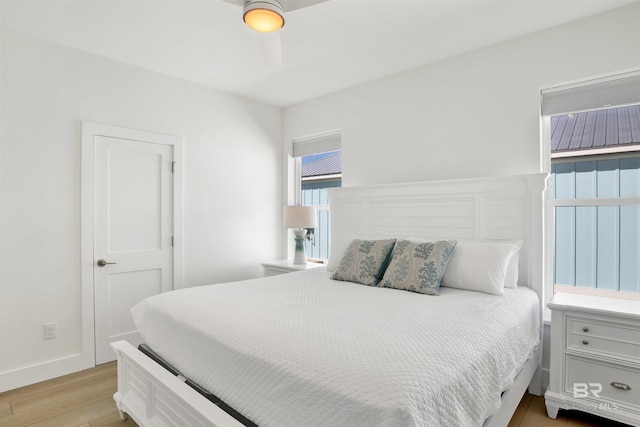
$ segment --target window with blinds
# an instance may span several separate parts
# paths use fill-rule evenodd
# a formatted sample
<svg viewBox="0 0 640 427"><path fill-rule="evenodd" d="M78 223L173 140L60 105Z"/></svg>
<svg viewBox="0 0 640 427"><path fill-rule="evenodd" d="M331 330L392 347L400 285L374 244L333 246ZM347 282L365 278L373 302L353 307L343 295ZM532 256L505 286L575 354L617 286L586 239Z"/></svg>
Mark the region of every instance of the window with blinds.
<svg viewBox="0 0 640 427"><path fill-rule="evenodd" d="M297 192L296 203L303 205L316 206L318 213L318 226L313 232L311 239L305 243L305 249L308 259L315 260L328 260L330 253L330 216L329 203L326 191L329 188L340 187L342 182L342 165L341 136L338 131L293 141L293 155L296 159L296 184Z"/></svg>
<svg viewBox="0 0 640 427"><path fill-rule="evenodd" d="M636 299L640 298L640 72L632 72L606 78L541 91L543 118L546 118L546 141L550 142L551 164L551 193L548 223L553 224L553 278L554 291L597 294Z"/></svg>

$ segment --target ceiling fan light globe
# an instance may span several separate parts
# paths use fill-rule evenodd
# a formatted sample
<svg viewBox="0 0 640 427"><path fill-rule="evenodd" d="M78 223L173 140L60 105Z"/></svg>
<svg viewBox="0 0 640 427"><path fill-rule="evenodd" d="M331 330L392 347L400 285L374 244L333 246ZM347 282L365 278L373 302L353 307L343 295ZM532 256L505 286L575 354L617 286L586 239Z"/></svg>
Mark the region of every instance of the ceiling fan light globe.
<svg viewBox="0 0 640 427"><path fill-rule="evenodd" d="M255 31L264 32L272 32L277 31L284 26L284 11L276 1L256 1L247 3L244 8L243 19L246 24Z"/></svg>

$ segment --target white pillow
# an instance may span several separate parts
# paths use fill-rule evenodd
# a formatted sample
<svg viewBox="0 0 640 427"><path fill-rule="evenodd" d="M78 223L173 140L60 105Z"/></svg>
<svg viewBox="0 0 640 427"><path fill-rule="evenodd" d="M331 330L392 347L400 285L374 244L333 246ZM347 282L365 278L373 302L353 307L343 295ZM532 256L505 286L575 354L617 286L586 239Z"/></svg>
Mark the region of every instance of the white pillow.
<svg viewBox="0 0 640 427"><path fill-rule="evenodd" d="M340 261L344 255L347 247L344 245L339 245L332 240L330 248L330 254L326 270L331 273L338 269Z"/></svg>
<svg viewBox="0 0 640 427"><path fill-rule="evenodd" d="M463 242L459 242L456 246L445 270L442 282L442 286L499 295L503 295L505 278L509 264L516 250L516 245L509 243Z"/></svg>
<svg viewBox="0 0 640 427"><path fill-rule="evenodd" d="M520 250L522 246L523 242L522 240L509 242L515 246L515 249L510 261L508 267L504 282L504 288L516 288L518 283L519 273L518 269L519 267L519 260Z"/></svg>

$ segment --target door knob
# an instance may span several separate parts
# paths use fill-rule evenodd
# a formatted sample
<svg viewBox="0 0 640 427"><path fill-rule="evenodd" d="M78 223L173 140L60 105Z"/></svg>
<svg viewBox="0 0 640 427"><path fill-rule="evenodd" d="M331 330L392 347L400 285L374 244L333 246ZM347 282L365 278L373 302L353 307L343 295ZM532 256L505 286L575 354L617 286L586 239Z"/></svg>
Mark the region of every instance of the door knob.
<svg viewBox="0 0 640 427"><path fill-rule="evenodd" d="M99 267L103 267L108 264L117 264L114 262L107 262L103 259L99 259L97 262L97 264Z"/></svg>

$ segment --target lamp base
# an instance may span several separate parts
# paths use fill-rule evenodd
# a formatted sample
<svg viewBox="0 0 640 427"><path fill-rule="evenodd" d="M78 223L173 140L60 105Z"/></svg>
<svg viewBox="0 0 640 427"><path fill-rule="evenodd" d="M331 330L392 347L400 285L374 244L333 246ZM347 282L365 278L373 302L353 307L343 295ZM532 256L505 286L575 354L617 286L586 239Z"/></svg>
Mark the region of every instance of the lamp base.
<svg viewBox="0 0 640 427"><path fill-rule="evenodd" d="M306 255L304 245L305 238L307 231L306 229L294 229L295 241L295 248L293 264L298 265L303 265L307 263Z"/></svg>

